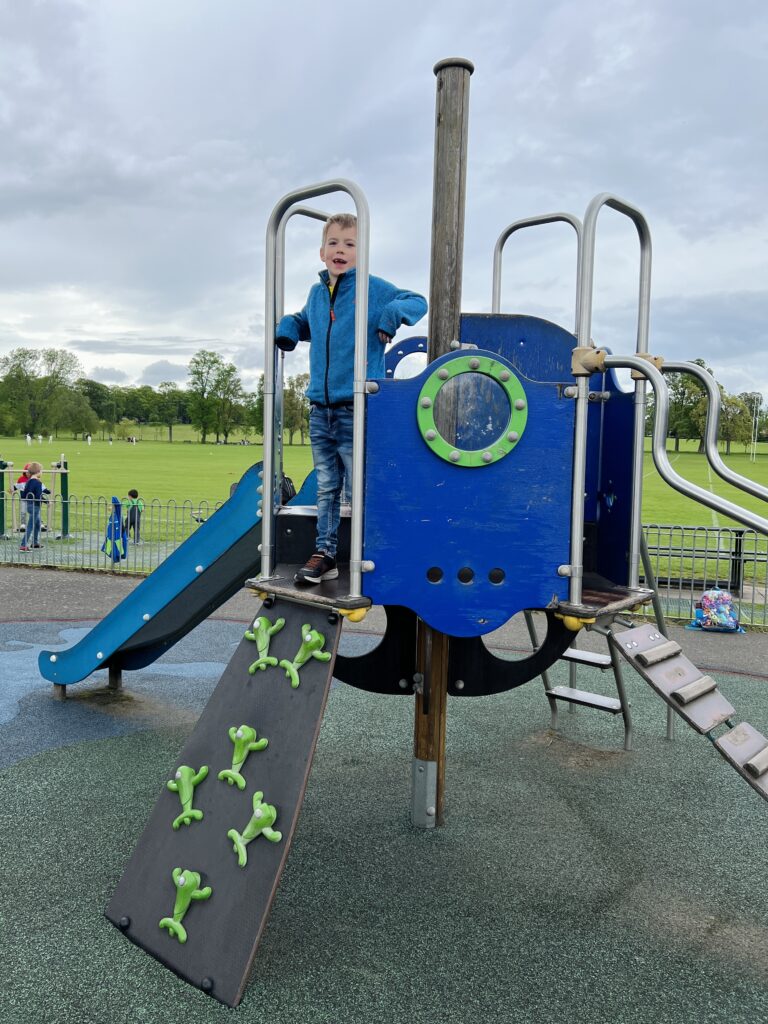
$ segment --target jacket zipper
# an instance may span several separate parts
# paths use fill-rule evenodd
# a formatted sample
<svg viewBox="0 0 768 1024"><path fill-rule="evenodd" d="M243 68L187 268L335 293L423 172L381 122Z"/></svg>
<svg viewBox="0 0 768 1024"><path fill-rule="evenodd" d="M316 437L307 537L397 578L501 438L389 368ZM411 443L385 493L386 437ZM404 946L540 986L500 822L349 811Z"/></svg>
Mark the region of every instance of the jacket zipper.
<svg viewBox="0 0 768 1024"><path fill-rule="evenodd" d="M339 285L339 279L337 279L330 293L330 304L329 319L326 340L326 361L324 387L325 399L326 405L330 405L329 384L330 354L330 339L332 326L335 321L334 304Z"/></svg>

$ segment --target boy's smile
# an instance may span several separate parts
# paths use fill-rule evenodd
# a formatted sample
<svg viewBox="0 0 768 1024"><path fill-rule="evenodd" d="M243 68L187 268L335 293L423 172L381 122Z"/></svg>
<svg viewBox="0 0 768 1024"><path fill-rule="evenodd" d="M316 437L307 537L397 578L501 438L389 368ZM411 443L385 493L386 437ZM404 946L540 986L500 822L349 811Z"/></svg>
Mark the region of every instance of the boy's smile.
<svg viewBox="0 0 768 1024"><path fill-rule="evenodd" d="M335 284L340 275L355 267L356 263L356 245L357 231L356 227L342 228L335 224L331 224L325 244L320 248L320 257L329 272L331 284Z"/></svg>

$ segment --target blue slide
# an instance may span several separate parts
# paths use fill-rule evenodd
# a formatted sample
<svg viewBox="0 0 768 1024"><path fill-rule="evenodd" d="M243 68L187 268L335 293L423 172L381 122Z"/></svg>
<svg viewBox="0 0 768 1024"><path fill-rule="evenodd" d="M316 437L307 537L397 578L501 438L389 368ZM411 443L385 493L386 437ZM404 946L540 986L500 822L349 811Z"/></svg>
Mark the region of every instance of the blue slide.
<svg viewBox="0 0 768 1024"><path fill-rule="evenodd" d="M41 676L55 684L68 685L79 682L95 671L111 664L127 670L139 669L153 662L223 603L240 590L246 578L255 574L260 566L261 519L257 511L261 464L257 463L245 473L228 501L77 644L64 651L42 651L38 660Z"/></svg>

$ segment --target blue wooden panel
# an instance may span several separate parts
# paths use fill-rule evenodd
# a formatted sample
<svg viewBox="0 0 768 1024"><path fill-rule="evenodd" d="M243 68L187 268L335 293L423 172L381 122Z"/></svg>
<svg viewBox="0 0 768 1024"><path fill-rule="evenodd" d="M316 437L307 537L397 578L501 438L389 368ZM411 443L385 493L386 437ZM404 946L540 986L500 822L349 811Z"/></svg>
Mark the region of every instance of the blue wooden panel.
<svg viewBox="0 0 768 1024"><path fill-rule="evenodd" d="M628 554L631 519L632 471L632 445L634 414L634 396L632 392L623 392L617 384L614 371L605 374L605 389L612 395L603 408L602 452L600 462L600 480L596 492L596 571L618 585L628 585Z"/></svg>
<svg viewBox="0 0 768 1024"><path fill-rule="evenodd" d="M490 314L462 314L459 339L462 344L474 344L483 349L501 354L526 377L532 380L553 383L572 384L571 363L571 352L576 343L574 335L555 324L540 318L522 315Z"/></svg>
<svg viewBox="0 0 768 1024"><path fill-rule="evenodd" d="M556 575L558 566L569 561L570 494L574 402L560 398L558 387L521 378L528 404L527 428L513 451L498 462L473 468L455 466L434 455L417 430L417 396L427 376L449 361L467 352L444 355L416 378L381 381L378 394L368 396L367 417L364 557L375 562L375 570L363 576L364 592L377 604L398 604L412 609L431 626L453 636L478 636L497 628L523 608L548 606L553 597L567 597L567 580ZM443 571L440 582L430 582L426 573L434 568ZM498 568L505 574L502 583L491 582L488 574ZM466 568L474 573L471 583L460 582L458 573Z"/></svg>

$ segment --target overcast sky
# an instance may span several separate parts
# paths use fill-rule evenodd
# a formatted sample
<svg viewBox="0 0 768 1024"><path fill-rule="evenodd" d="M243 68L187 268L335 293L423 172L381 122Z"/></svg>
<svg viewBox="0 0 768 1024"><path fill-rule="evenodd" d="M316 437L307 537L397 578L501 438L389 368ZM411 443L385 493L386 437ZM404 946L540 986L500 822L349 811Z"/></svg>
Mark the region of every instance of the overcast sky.
<svg viewBox="0 0 768 1024"><path fill-rule="evenodd" d="M404 287L428 293L436 60L464 56L476 65L471 79L463 308L471 313L490 309L493 247L502 229L517 218L561 209L581 216L594 194L610 191L641 208L654 237L650 351L674 359L704 358L729 391L768 390L768 70L768 4L763 0L586 0L564 3L553 0L403 2L336 6L292 0L273 5L251 0L0 0L0 355L16 347L64 346L77 354L89 375L107 383L185 382L189 357L204 346L237 363L251 387L262 364L265 228L271 210L285 192L327 179L352 178L366 193L371 213L371 270ZM555 225L515 235L504 251L503 309L540 315L572 328L576 249L570 228ZM607 209L599 217L593 338L620 353L634 350L638 263L637 233L631 223ZM288 230L286 307L299 309L318 269L319 225L294 217ZM324 210L351 209L347 196L316 201ZM300 371L302 356L294 355L287 371Z"/></svg>

